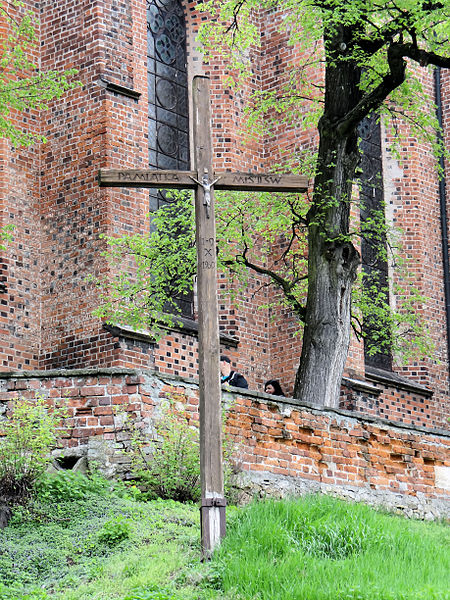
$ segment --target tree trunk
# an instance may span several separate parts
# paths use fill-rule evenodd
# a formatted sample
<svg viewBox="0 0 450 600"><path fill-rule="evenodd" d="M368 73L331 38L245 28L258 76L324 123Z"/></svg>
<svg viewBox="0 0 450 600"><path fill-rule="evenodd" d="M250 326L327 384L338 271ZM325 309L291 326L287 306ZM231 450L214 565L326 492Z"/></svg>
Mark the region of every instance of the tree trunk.
<svg viewBox="0 0 450 600"><path fill-rule="evenodd" d="M327 58L324 114L319 124L320 140L312 206L309 215L308 246L308 292L301 360L295 383L294 396L315 405L334 407L338 405L340 385L349 347L351 308L351 290L360 260L359 255L349 236L350 212L353 182L359 158L356 126L348 129L337 127L344 122L345 117L360 99L361 93L358 86L361 74L360 69L350 61L340 61L343 50L351 44L352 32L342 28L325 39Z"/></svg>
<svg viewBox="0 0 450 600"><path fill-rule="evenodd" d="M6 528L8 524L11 517L11 510L9 506L5 503L2 501L0 501L0 530Z"/></svg>
<svg viewBox="0 0 450 600"><path fill-rule="evenodd" d="M308 293L302 351L300 366L296 378L294 396L313 404L320 406L337 407L341 380L347 356L350 338L351 292L360 260L358 253L347 236L348 226L342 232L342 226L348 220L349 202L331 200L327 203L326 185L319 193L327 207L313 218L314 223L309 226L308 253ZM353 165L358 153L348 156L344 149L346 141L339 144L338 157L332 182L337 178L342 182L342 187L349 187L345 195L351 194L351 181L347 176L356 169ZM326 222L326 227L319 225L316 221Z"/></svg>

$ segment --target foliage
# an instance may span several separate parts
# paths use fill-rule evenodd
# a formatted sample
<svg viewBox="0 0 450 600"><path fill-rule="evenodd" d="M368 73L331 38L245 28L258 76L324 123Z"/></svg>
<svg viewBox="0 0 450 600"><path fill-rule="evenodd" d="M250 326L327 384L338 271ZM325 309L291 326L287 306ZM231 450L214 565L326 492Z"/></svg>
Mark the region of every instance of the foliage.
<svg viewBox="0 0 450 600"><path fill-rule="evenodd" d="M149 443L145 438L135 437L132 444L134 469L138 477L145 486L147 495L151 499L159 498L170 499L181 502L198 501L200 497L200 469L199 446L199 433L197 427L190 426L187 416L183 410L170 402L155 426L155 440Z"/></svg>
<svg viewBox="0 0 450 600"><path fill-rule="evenodd" d="M12 587L7 587L1 584L0 585L0 597L3 600L49 600L49 596L44 590L38 589L31 590L29 593L22 594L16 586Z"/></svg>
<svg viewBox="0 0 450 600"><path fill-rule="evenodd" d="M36 482L34 489L35 497L41 502L47 503L85 499L94 493L100 495L107 495L117 487L117 486L95 473L84 474L79 471L62 470L55 473L49 474L43 474Z"/></svg>
<svg viewBox="0 0 450 600"><path fill-rule="evenodd" d="M155 586L144 586L146 587L139 588L135 590L130 594L126 596L123 600L177 600L177 596L170 592Z"/></svg>
<svg viewBox="0 0 450 600"><path fill-rule="evenodd" d="M3 435L0 439L0 498L9 506L26 502L38 477L43 473L51 461L50 451L56 446L59 438L61 421L66 412L64 407L57 407L49 408L45 399L39 396L34 399L20 398L13 399L10 404L10 415L0 424Z"/></svg>
<svg viewBox="0 0 450 600"><path fill-rule="evenodd" d="M14 230L14 226L13 224L9 224L0 228L0 251L4 251L6 248L6 244L10 241L12 240L12 231Z"/></svg>
<svg viewBox="0 0 450 600"><path fill-rule="evenodd" d="M176 587L172 580L180 574L180 568L187 576L194 560L199 554L199 516L197 507L169 501L160 501L140 503L112 492L105 494L103 488L111 487L111 482L105 480L100 492L88 493L83 499L55 501L34 499L29 511L17 511L0 538L0 598L19 600L47 600L47 596L53 600L87 600L95 597L121 600L132 592L160 590L166 592ZM110 531L115 522L126 522L129 526L129 536L114 544L111 538L100 540L106 530ZM184 593L179 600L195 599L193 584L184 581Z"/></svg>
<svg viewBox="0 0 450 600"><path fill-rule="evenodd" d="M103 254L111 265L113 273L99 279L89 278L100 288L102 305L93 313L115 324L128 324L138 328L150 326L156 336L162 334L161 326L172 326L176 321L175 315L180 313L178 301L192 288L193 280L196 271L195 242L192 224L194 220L193 206L189 194L173 194L173 199L153 214L152 221L152 232L147 236L137 235L127 235L120 238L106 237L110 250Z"/></svg>
<svg viewBox="0 0 450 600"><path fill-rule="evenodd" d="M143 492L136 497L142 499L170 499L180 502L197 502L201 496L199 437L199 427L190 423L189 416L181 402L176 402L174 397L161 405L151 438L141 429L137 429L126 417L122 417L123 427L127 429L130 437L130 447L128 453L132 468L132 473ZM234 477L239 468L236 462L236 448L224 433L223 440L223 467L225 496L231 504L237 499L233 485Z"/></svg>
<svg viewBox="0 0 450 600"><path fill-rule="evenodd" d="M434 348L427 325L423 318L423 312L419 309L427 304L428 298L415 286L413 277L408 278L408 273L406 269L402 274L403 284L399 281L391 282L387 286L380 283L376 276L372 274L360 274L353 290L354 321L358 323L353 327L358 336L363 337L370 329L370 337L366 346L368 354L372 355L380 352L391 353L400 365L418 357L430 356L433 352ZM390 293L391 289L395 299L395 306L390 301Z"/></svg>
<svg viewBox="0 0 450 600"><path fill-rule="evenodd" d="M32 58L33 54L38 48L37 30L38 25L33 14L24 10L22 1L8 0L0 5L0 18L5 19L9 32L0 45L0 136L9 138L15 146L28 146L37 141L45 141L45 137L41 134L23 130L13 122L13 115L16 110L23 113L33 110L47 110L51 101L59 98L67 91L79 85L73 78L77 71L73 68L62 73L57 71L42 71Z"/></svg>
<svg viewBox="0 0 450 600"><path fill-rule="evenodd" d="M256 90L247 108L251 128L261 134L268 134L275 127L295 124L305 130L317 129L324 111L328 81L318 84L310 73L338 68L342 65L356 65L360 71L359 86L364 95L358 107L360 114L355 114L355 121L374 110L386 116L386 124L398 134L398 117L405 118L413 128L413 135L426 136L427 141L438 151L435 133L437 126L435 115L429 108L430 100L422 86L417 70L413 67L405 72L405 80L395 82L393 90L386 87L392 65L392 58L389 54L394 49L421 65L438 64L448 67L449 14L450 6L445 2L418 5L411 0L402 0L391 5L387 4L354 0L341 5L334 0L211 0L202 3L199 9L214 18L203 21L199 35L207 59L219 52L225 56L229 65L230 81L235 84L252 75L252 64L246 57L260 50L263 40L254 16L261 10L276 11L283 16L278 27L289 45L298 44L305 54L302 62L293 64L288 73L280 75L276 89ZM339 47L339 53L331 55L328 44L341 27L352 31L351 43ZM337 92L346 96L348 90ZM301 149L294 147L294 155ZM286 159L292 162L292 153Z"/></svg>
<svg viewBox="0 0 450 600"><path fill-rule="evenodd" d="M105 544L110 547L114 546L130 537L131 529L130 523L120 515L105 522L103 526L97 535L98 542Z"/></svg>
<svg viewBox="0 0 450 600"><path fill-rule="evenodd" d="M107 239L109 249L103 254L114 270L119 269L113 279L109 275L94 281L100 290L102 303L93 313L111 323L150 328L157 339L163 335L166 327L175 323L180 310L176 300L193 287L196 268L195 243L195 222L192 199L189 195L173 192L172 197L176 203L165 206L153 214L153 232L148 236L136 234ZM262 294L269 286L277 291L270 302L261 303L261 307L288 306L298 318L300 331L305 312L307 278L306 215L308 208L302 195L264 194L248 194L217 192L217 268L228 277L227 293L236 304L244 297L251 272L268 277L255 294ZM377 244L377 256L395 266L397 283L389 282L388 289L366 275L361 271L353 292L353 328L358 337L365 337L368 328L373 324L369 353L392 351L400 364L413 357L430 355L432 348L430 337L418 307L428 300L415 286L407 264L401 257L398 233L388 228L383 218L373 216L364 223L363 235L375 244L386 234L396 240L387 247ZM396 298L395 304L389 301L389 284ZM180 237L174 237L174 231L184 231Z"/></svg>

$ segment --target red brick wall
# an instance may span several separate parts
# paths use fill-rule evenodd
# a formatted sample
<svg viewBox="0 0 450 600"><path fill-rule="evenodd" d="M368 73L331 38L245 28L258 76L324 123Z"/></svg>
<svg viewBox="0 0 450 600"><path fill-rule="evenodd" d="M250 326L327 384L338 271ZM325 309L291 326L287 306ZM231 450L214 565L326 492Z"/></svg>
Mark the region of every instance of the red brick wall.
<svg viewBox="0 0 450 600"><path fill-rule="evenodd" d="M321 484L328 491L350 491L364 493L367 501L388 499L387 494L394 492L397 507L412 500L447 500L450 490L436 485L437 477L435 467L450 469L450 435L440 431L397 424L340 410L318 410L295 402L290 403L252 392L235 393L223 391L223 400L227 409L226 434L236 448L235 458L244 472L251 477L263 472L281 481ZM190 422L198 426L198 386L195 380L126 369L101 369L97 371L66 371L3 377L0 381L0 405L13 397L34 397L37 393L48 399L50 403L66 399L69 412L65 425L68 429L62 442L69 448L79 447L80 455L86 450L89 438L100 437L120 446L125 440L120 427L114 420L118 407L133 419L139 427L148 426L157 413L156 409L165 397L184 403Z"/></svg>
<svg viewBox="0 0 450 600"><path fill-rule="evenodd" d="M434 480L433 465L449 465L449 439L431 435L426 444L420 432L412 430L403 430L347 415L338 412L316 411L300 407L290 407L286 414L282 414L278 407L257 399L246 398L239 400L232 410L228 422L231 431L241 441L243 436L243 468L251 471L265 470L286 476L317 480L324 483L343 485L362 485L377 489L388 489L413 494L419 492L445 495L444 490L433 490Z"/></svg>
<svg viewBox="0 0 450 600"><path fill-rule="evenodd" d="M442 418L442 414L438 413L434 410L434 399L431 390L419 385L415 385L406 379L394 381L394 376L387 377L385 373L378 370L378 374L371 374L366 382L344 378L339 405L341 408L365 415L377 416L391 421L415 426L448 429L448 423Z"/></svg>
<svg viewBox="0 0 450 600"><path fill-rule="evenodd" d="M445 303L443 281L441 226L436 162L430 145L416 139L408 122L400 120L399 126L404 138L400 142L400 161L385 153L384 176L388 218L402 233L403 258L408 275L404 278L397 271L394 281L407 286L414 285L425 298L423 302L414 302L414 309L420 313L428 327L434 350L423 358L410 360L404 366L397 360L394 371L433 390L434 394L425 411L434 422L440 422L443 427L448 426L449 406L448 351L446 329ZM430 98L434 100L433 72L418 71L426 92ZM447 79L442 91L446 107L449 90ZM394 141L391 132L385 131L386 148ZM448 141L448 113L445 125L445 135Z"/></svg>
<svg viewBox="0 0 450 600"><path fill-rule="evenodd" d="M0 179L2 183L1 216L1 225L13 224L15 228L12 241L8 243L7 248L2 257L2 277L7 290L0 294L0 318L2 319L0 351L0 363L3 369L11 368L26 369L38 366L39 339L40 335L38 315L40 311L39 291L40 250L40 222L38 213L39 199L39 184L40 157L38 148L13 148L9 142L2 140L0 144ZM35 111L20 113L12 111L10 115L13 124L34 134L42 133L40 121ZM8 22L4 15L0 15L0 30L5 33L9 30ZM30 51L30 57L36 64L39 60L39 45ZM29 8L34 17L38 18L38 7L33 3ZM26 9L21 7L13 17L20 20ZM14 11L13 6L8 9Z"/></svg>
<svg viewBox="0 0 450 600"><path fill-rule="evenodd" d="M134 34L133 21L136 11L145 12L140 3L108 2L97 5L86 0L67 7L66 3L43 2L41 32L43 47L42 68L62 70L76 65L83 86L64 96L62 101L55 102L45 116L49 142L43 148L45 169L41 178L42 200L41 209L44 238L42 250L44 264L42 273L43 295L41 366L45 368L103 364L109 365L121 362L120 349L91 314L98 302L94 287L84 282L87 275L105 272L106 268L100 253L106 243L98 238L100 233L117 234L131 231L135 225L144 231L145 193L100 190L96 179L98 168L113 165L130 167L143 165L145 152L140 143L145 131L146 121L135 100L105 91L104 84L108 81L146 92L145 65L133 71L135 53L142 56L142 30ZM63 26L71 35L60 35Z"/></svg>

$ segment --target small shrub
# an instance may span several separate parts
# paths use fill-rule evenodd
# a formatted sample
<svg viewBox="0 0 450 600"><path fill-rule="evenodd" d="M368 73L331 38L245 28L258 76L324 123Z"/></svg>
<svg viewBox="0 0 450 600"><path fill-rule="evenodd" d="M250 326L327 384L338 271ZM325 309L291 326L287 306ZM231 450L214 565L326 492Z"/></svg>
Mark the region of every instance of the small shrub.
<svg viewBox="0 0 450 600"><path fill-rule="evenodd" d="M36 481L46 469L51 460L50 452L57 445L58 437L58 428L65 413L64 408L54 408L50 410L42 396L34 399L17 398L11 401L9 417L1 423L1 430L4 436L0 438L0 503L3 507L4 513L3 526L5 526L9 517L11 507L17 504L24 504L28 499Z"/></svg>
<svg viewBox="0 0 450 600"><path fill-rule="evenodd" d="M171 402L167 406L155 428L157 437L149 443L139 430L131 430L131 461L135 475L145 489L143 497L152 500L157 498L174 500L180 502L197 502L201 496L199 438L199 428L190 426L183 408ZM225 493L228 499L235 500L236 494L231 482L237 470L233 462L234 449L225 437L223 456L224 484Z"/></svg>
<svg viewBox="0 0 450 600"><path fill-rule="evenodd" d="M182 411L170 405L165 412L156 427L157 439L148 444L141 438L134 438L132 446L133 450L133 463L136 474L146 487L148 499L170 499L182 502L199 500L201 492L200 483L199 433L197 428L190 427Z"/></svg>
<svg viewBox="0 0 450 600"><path fill-rule="evenodd" d="M36 482L35 489L37 499L47 503L54 502L60 502L78 500L84 500L89 494L106 495L111 491L111 483L102 477L94 473L87 476L80 472L63 470L53 474L45 474Z"/></svg>
<svg viewBox="0 0 450 600"><path fill-rule="evenodd" d="M107 521L96 535L99 542L107 546L111 547L115 546L124 540L129 538L131 533L131 524L120 515Z"/></svg>

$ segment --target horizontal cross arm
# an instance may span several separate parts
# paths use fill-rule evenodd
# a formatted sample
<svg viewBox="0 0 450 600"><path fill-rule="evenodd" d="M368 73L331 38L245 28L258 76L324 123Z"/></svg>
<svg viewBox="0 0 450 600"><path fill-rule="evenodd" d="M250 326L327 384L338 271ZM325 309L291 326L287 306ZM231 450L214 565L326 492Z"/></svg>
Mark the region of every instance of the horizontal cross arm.
<svg viewBox="0 0 450 600"><path fill-rule="evenodd" d="M198 184L196 180L198 174L194 171L176 171L148 169L104 169L99 171L99 184L103 187L123 187L169 189L195 189ZM215 172L213 178L215 180L214 189L219 190L277 192L290 192L297 193L306 191L308 187L308 180L306 176L288 174L264 173Z"/></svg>
<svg viewBox="0 0 450 600"><path fill-rule="evenodd" d="M218 190L253 191L272 192L305 192L308 188L308 178L300 175L269 173L245 173L224 172L220 173L215 173L214 177L219 179L214 187Z"/></svg>

